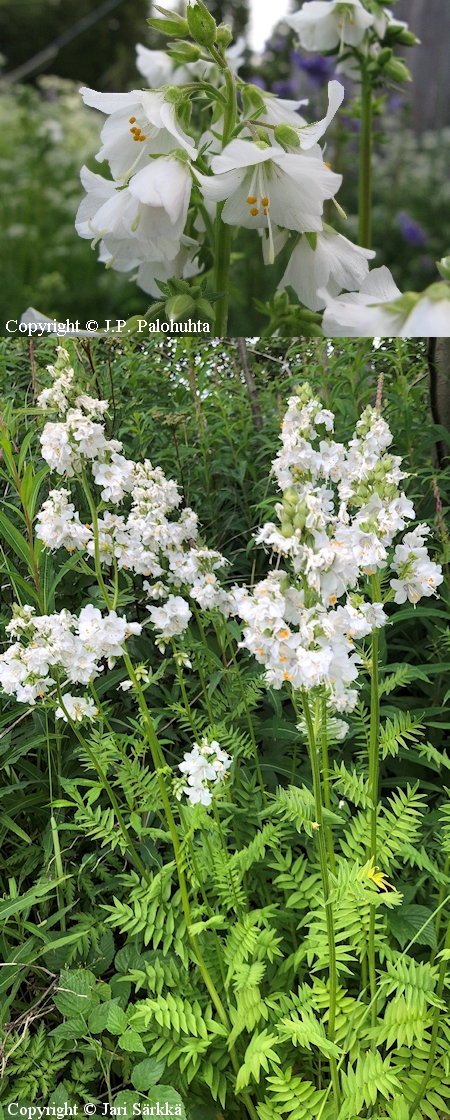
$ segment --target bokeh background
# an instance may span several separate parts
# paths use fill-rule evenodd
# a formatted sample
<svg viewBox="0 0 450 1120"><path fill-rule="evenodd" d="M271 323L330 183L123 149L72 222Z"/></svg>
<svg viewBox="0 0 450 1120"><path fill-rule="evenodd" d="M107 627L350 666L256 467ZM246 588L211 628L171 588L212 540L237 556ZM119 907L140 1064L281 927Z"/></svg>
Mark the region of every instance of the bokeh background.
<svg viewBox="0 0 450 1120"><path fill-rule="evenodd" d="M103 90L121 91L141 87L143 80L134 67L136 42L160 49L165 41L147 27L150 0L110 0L101 5L98 0L0 0L0 251L2 263L0 302L0 333L5 333L6 318L18 316L30 305L59 320L122 317L147 310L148 298L128 277L103 269L88 242L79 240L72 224L83 193L78 176L82 162L108 176L107 165L99 166L95 159L103 115L83 106L77 90L82 83ZM374 242L378 264L388 264L402 289L421 289L438 277L435 261L450 250L450 5L447 0L399 0L394 13L407 21L422 41L421 47L404 53L415 77L410 87L387 90L377 120L374 186ZM334 75L333 61L295 49L293 34L282 21L275 26L261 54L248 49L242 75L286 98L309 97L311 118L321 114L326 101L326 83ZM263 270L253 234L242 230L234 245L233 285L230 333L238 336L262 330L266 320L254 309L253 296L265 301L273 291L286 263L282 254L273 267ZM349 216L338 228L352 239L356 238L358 127L354 104L355 90L347 80L344 111L328 134L327 158L345 177L339 200ZM216 19L233 23L234 31L252 43L250 17L257 21L259 0L207 0ZM108 5L109 10L76 35L77 26ZM41 62L26 73L26 62L42 51ZM73 37L57 50L55 39ZM293 0L291 10L302 6Z"/></svg>

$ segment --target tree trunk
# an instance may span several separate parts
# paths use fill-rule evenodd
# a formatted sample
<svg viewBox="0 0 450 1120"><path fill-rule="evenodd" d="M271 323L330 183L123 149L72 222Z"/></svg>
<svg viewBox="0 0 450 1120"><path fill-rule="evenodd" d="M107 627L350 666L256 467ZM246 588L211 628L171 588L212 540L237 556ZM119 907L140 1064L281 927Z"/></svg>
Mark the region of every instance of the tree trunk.
<svg viewBox="0 0 450 1120"><path fill-rule="evenodd" d="M413 76L413 82L409 92L412 106L412 126L417 133L430 129L438 129L450 124L450 4L444 0L399 0L393 12L395 17L408 22L410 28L421 41L421 45L410 49L400 48L398 53L405 58Z"/></svg>
<svg viewBox="0 0 450 1120"><path fill-rule="evenodd" d="M428 359L430 378L430 399L433 422L442 426L450 432L450 338L430 338L428 345ZM438 440L433 448L433 465L437 467L446 467L450 461L450 447L444 440Z"/></svg>
<svg viewBox="0 0 450 1120"><path fill-rule="evenodd" d="M257 431L261 430L263 426L263 417L256 384L250 365L246 339L240 336L237 340L238 351L244 377L248 390L254 426Z"/></svg>

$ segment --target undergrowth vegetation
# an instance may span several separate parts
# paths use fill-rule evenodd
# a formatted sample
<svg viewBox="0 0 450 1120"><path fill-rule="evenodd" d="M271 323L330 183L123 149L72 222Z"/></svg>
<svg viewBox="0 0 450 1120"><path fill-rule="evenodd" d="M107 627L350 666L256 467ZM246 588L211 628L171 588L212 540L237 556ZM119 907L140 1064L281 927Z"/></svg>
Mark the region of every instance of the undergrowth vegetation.
<svg viewBox="0 0 450 1120"><path fill-rule="evenodd" d="M411 340L315 342L249 339L246 379L237 342L109 343L1 342L3 508L0 514L2 611L0 755L2 1101L66 1108L91 1102L125 1110L118 1115L179 1115L191 1120L327 1120L360 1117L443 1120L449 1113L450 804L448 755L450 638L449 549L445 518L449 502L449 469L433 466L433 442L446 436L430 424L425 345ZM345 569L335 558L351 532L353 560Z"/></svg>

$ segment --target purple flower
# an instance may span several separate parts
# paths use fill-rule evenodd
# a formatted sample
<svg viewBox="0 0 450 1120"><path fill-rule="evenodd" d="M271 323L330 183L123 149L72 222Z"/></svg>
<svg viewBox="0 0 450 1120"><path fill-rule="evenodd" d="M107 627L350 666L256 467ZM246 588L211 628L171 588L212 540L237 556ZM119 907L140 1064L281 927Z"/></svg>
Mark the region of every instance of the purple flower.
<svg viewBox="0 0 450 1120"><path fill-rule="evenodd" d="M277 80L272 83L272 92L283 98L295 98L296 92L296 86L292 79L288 79L282 80Z"/></svg>
<svg viewBox="0 0 450 1120"><path fill-rule="evenodd" d="M332 59L319 54L309 57L303 55L294 49L291 53L291 60L292 64L306 73L313 85L320 87L326 84L334 72L334 63Z"/></svg>
<svg viewBox="0 0 450 1120"><path fill-rule="evenodd" d="M428 242L428 235L424 229L406 212L400 212L397 216L397 221L400 227L401 232L405 241L410 245L417 248L424 247Z"/></svg>
<svg viewBox="0 0 450 1120"><path fill-rule="evenodd" d="M341 120L345 126L352 132L356 134L360 133L361 129L361 120L353 117L346 113L341 113Z"/></svg>
<svg viewBox="0 0 450 1120"><path fill-rule="evenodd" d="M258 75L254 75L251 80L253 85L254 85L264 90L267 88L266 83L262 76Z"/></svg>

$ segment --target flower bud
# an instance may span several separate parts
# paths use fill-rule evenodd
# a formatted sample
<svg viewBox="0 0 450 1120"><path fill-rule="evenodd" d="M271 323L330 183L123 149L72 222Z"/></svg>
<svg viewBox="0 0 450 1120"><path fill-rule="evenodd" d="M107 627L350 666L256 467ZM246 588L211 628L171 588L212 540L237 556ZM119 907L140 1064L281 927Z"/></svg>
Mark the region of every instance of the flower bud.
<svg viewBox="0 0 450 1120"><path fill-rule="evenodd" d="M304 529L306 518L304 512L299 512L294 516L293 523L294 527L300 530Z"/></svg>
<svg viewBox="0 0 450 1120"><path fill-rule="evenodd" d="M176 42L169 48L167 52L171 58L181 63L189 63L198 61L200 57L201 52L199 47L187 41L180 40Z"/></svg>
<svg viewBox="0 0 450 1120"><path fill-rule="evenodd" d="M221 23L217 30L217 43L222 49L226 49L232 41L233 37L233 32L232 28L229 24Z"/></svg>
<svg viewBox="0 0 450 1120"><path fill-rule="evenodd" d="M292 523L287 521L281 523L281 533L283 537L287 538L291 538L294 534L294 527Z"/></svg>
<svg viewBox="0 0 450 1120"><path fill-rule="evenodd" d="M196 302L196 311L205 317L203 318L212 320L214 317L214 312L213 308L211 304L207 299L203 298L199 298Z"/></svg>
<svg viewBox="0 0 450 1120"><path fill-rule="evenodd" d="M450 280L450 256L442 258L437 264L438 271L444 280Z"/></svg>
<svg viewBox="0 0 450 1120"><path fill-rule="evenodd" d="M174 86L168 86L165 90L164 95L164 99L168 102L172 104L177 105L181 102L183 98L183 94L182 90L178 87Z"/></svg>
<svg viewBox="0 0 450 1120"><path fill-rule="evenodd" d="M258 127L256 130L258 137L258 146L270 146L270 138L268 133L266 129Z"/></svg>
<svg viewBox="0 0 450 1120"><path fill-rule="evenodd" d="M393 56L393 51L391 47L386 47L381 50L377 60L380 66L384 66Z"/></svg>
<svg viewBox="0 0 450 1120"><path fill-rule="evenodd" d="M196 308L195 302L190 295L183 295L179 294L172 297L165 303L165 313L168 319L172 319L177 321L195 312Z"/></svg>
<svg viewBox="0 0 450 1120"><path fill-rule="evenodd" d="M275 127L274 134L276 141L284 147L289 147L300 148L300 141L297 130L292 126L286 123L281 123Z"/></svg>
<svg viewBox="0 0 450 1120"><path fill-rule="evenodd" d="M384 67L384 75L397 82L410 81L412 80L412 75L402 59L393 56L388 63Z"/></svg>
<svg viewBox="0 0 450 1120"><path fill-rule="evenodd" d="M189 29L187 20L178 14L161 7L155 5L157 11L158 11L169 18L163 19L152 18L147 20L148 24L153 28L160 32L170 36L179 37L184 37L189 33Z"/></svg>
<svg viewBox="0 0 450 1120"><path fill-rule="evenodd" d="M284 491L283 496L283 505L284 503L285 499L287 503L292 504L296 509L298 501L298 494L296 489L294 486L290 486Z"/></svg>
<svg viewBox="0 0 450 1120"><path fill-rule="evenodd" d="M217 32L217 27L215 19L208 10L202 0L197 0L195 7L189 3L186 14L190 33L193 39L202 46L209 47L213 46L216 40Z"/></svg>

